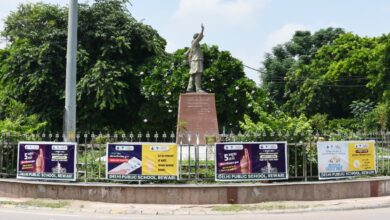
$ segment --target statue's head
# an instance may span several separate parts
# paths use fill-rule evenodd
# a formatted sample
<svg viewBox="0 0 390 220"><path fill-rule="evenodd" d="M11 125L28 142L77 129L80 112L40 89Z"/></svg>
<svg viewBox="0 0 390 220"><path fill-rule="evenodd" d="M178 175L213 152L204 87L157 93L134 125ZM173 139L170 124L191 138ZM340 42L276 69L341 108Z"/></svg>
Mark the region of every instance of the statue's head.
<svg viewBox="0 0 390 220"><path fill-rule="evenodd" d="M195 33L193 36L193 39L196 39L199 35L199 33Z"/></svg>

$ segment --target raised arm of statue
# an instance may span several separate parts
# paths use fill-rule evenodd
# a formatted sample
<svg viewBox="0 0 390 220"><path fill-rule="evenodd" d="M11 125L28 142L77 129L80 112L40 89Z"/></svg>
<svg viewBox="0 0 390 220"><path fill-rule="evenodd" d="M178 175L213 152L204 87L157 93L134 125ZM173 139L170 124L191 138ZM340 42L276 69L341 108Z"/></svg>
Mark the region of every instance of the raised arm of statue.
<svg viewBox="0 0 390 220"><path fill-rule="evenodd" d="M192 43L193 45L195 44L199 44L199 42L203 39L204 35L203 36L204 28L203 24L201 24L201 31L193 41Z"/></svg>

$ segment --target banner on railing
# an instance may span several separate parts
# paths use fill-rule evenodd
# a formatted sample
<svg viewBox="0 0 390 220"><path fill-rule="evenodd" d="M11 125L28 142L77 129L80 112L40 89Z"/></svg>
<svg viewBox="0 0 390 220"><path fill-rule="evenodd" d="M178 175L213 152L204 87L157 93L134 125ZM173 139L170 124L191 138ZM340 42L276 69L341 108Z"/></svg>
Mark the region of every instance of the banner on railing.
<svg viewBox="0 0 390 220"><path fill-rule="evenodd" d="M317 142L318 160L318 167L319 179L327 179L342 178L361 175L376 174L375 146L375 141L329 141L325 142Z"/></svg>
<svg viewBox="0 0 390 220"><path fill-rule="evenodd" d="M54 180L76 181L76 161L77 145L76 143L54 142L19 142L18 145L17 170L17 178L22 179L31 179Z"/></svg>
<svg viewBox="0 0 390 220"><path fill-rule="evenodd" d="M238 143L217 143L216 146L215 175L215 181L233 181L256 180L269 180L288 179L287 156L287 142L268 142Z"/></svg>
<svg viewBox="0 0 390 220"><path fill-rule="evenodd" d="M173 143L109 143L107 147L106 178L113 180L125 180L129 181L134 180L134 181L143 180L177 180L178 175L177 154L177 145Z"/></svg>

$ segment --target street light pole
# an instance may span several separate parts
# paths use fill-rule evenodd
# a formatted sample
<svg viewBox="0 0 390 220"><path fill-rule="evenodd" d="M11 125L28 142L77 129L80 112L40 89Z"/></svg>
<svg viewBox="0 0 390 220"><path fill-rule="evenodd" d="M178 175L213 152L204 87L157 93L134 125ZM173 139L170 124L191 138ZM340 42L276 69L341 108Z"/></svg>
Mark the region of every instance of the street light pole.
<svg viewBox="0 0 390 220"><path fill-rule="evenodd" d="M78 0L69 0L68 28L67 52L66 73L65 103L64 124L64 141L74 142L76 134L76 80L77 48L77 25L78 21L77 10Z"/></svg>

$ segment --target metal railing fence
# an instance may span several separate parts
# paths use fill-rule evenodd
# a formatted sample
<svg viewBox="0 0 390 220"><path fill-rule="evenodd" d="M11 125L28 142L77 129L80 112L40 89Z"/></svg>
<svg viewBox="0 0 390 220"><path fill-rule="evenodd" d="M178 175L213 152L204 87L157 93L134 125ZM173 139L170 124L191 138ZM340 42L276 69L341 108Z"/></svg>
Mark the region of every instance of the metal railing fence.
<svg viewBox="0 0 390 220"><path fill-rule="evenodd" d="M77 180L86 182L109 181L105 179L105 165L106 144L117 142L175 142L178 140L178 150L179 182L210 182L214 181L214 161L215 153L214 144L197 145L181 144L181 139L185 138L189 139L196 138L196 134L191 134L187 133L176 135L172 132L160 134L156 132L152 133L133 132L129 133L116 133L112 134L94 133L83 133L76 136L78 145L77 154L77 168L78 176ZM247 133L234 133L215 135L215 139L220 142L250 142L273 141L288 141L288 147L289 181L301 181L314 180L318 179L317 154L316 142L328 140L376 140L376 150L377 170L378 175L390 175L390 132L377 132L332 133L324 134L308 131L304 132L283 133L279 132ZM23 134L12 132L0 132L0 177L5 178L12 178L16 176L17 158L17 146L19 141L50 141L59 142L63 140L62 133L47 133Z"/></svg>

